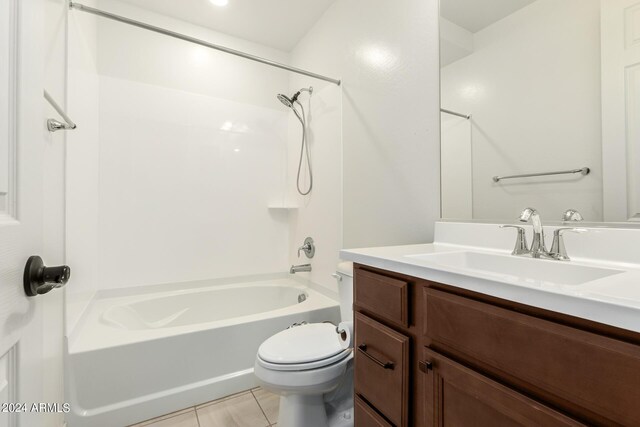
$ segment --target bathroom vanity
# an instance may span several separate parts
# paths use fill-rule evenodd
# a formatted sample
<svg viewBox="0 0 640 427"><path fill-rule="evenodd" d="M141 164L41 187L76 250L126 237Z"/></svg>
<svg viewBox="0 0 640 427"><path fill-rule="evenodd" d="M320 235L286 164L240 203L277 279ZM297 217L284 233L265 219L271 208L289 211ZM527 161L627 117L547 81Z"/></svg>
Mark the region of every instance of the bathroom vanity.
<svg viewBox="0 0 640 427"><path fill-rule="evenodd" d="M640 425L640 303L621 291L625 282L633 288L638 273L633 265L593 264L585 261L567 262L524 259L478 247L436 244L343 251L341 257L354 261L355 360L356 426L488 426L521 425L544 426L593 425ZM533 264L539 271L528 271L524 263L520 278L513 270L501 276L496 271L510 268L511 259ZM488 258L474 266L468 253L485 254ZM455 234L454 225L439 225ZM481 225L477 236L488 230L487 225ZM482 266L496 270L489 273L481 270ZM550 277L558 277L558 283L552 283Z"/></svg>

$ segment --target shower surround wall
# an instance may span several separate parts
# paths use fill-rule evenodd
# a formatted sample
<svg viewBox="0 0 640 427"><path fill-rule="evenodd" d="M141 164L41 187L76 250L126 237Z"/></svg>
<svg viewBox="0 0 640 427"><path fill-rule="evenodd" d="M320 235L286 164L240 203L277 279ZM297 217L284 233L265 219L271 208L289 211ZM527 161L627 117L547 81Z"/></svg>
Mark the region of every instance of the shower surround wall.
<svg viewBox="0 0 640 427"><path fill-rule="evenodd" d="M192 280L282 272L288 269L288 219L266 208L275 199L281 198L286 186L287 113L274 96L289 87L289 76L286 72L147 31L73 11L70 20L70 111L77 114L79 131L70 142L68 176L68 233L69 263L80 267L74 277L74 286L69 288L68 327L72 327L94 291ZM286 53L218 33L115 1L100 1L93 4L105 10L286 63Z"/></svg>

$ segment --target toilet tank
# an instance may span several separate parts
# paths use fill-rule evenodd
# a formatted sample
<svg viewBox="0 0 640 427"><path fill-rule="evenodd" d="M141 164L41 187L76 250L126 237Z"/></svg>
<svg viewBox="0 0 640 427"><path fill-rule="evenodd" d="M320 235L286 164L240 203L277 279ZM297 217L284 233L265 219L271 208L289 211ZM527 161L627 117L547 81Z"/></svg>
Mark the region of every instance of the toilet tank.
<svg viewBox="0 0 640 427"><path fill-rule="evenodd" d="M342 321L353 321L353 262L342 262L338 264L335 277L337 278L341 318Z"/></svg>

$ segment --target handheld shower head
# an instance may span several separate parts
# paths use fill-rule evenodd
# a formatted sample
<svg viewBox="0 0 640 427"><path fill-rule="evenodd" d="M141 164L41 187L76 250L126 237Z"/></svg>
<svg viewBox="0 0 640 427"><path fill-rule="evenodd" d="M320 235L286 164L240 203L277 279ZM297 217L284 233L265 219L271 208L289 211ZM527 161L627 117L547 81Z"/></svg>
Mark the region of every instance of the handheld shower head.
<svg viewBox="0 0 640 427"><path fill-rule="evenodd" d="M286 106L290 108L294 105L293 104L294 100L291 99L285 95L281 94L278 94L277 97L280 102Z"/></svg>
<svg viewBox="0 0 640 427"><path fill-rule="evenodd" d="M287 96L283 94L278 94L277 97L280 102L286 106L290 108L292 108L294 103L297 102L298 98L302 92L307 92L311 95L313 92L313 87L308 87L310 88L303 88L298 91L290 98Z"/></svg>
<svg viewBox="0 0 640 427"><path fill-rule="evenodd" d="M311 167L311 159L307 142L306 118L303 104L298 101L298 98L302 92L307 92L311 95L313 92L313 87L303 88L298 91L290 98L283 94L277 94L277 98L282 104L291 109L299 121L302 127L302 137L296 184L299 194L305 196L309 194L313 187L313 175ZM306 159L309 178L308 189L304 190L301 187L301 175L305 151L306 153Z"/></svg>

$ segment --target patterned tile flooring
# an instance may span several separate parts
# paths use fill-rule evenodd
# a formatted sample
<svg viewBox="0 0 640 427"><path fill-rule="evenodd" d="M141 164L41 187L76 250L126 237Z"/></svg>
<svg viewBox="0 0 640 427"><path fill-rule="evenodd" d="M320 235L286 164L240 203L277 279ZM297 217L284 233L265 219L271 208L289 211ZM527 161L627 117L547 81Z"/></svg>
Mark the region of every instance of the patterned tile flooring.
<svg viewBox="0 0 640 427"><path fill-rule="evenodd" d="M250 390L193 407L188 408L137 424L131 427L269 427L277 425L279 404L278 396L260 388Z"/></svg>

